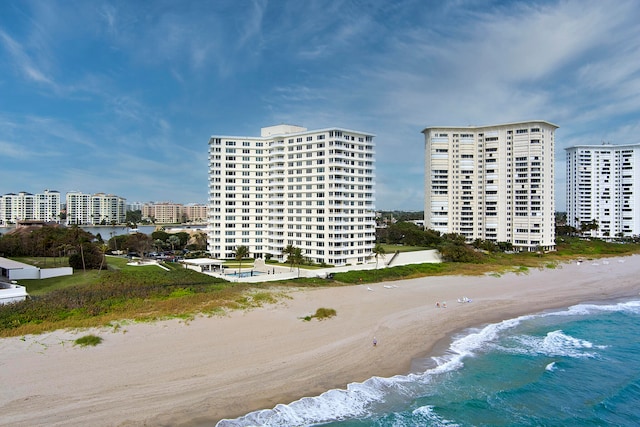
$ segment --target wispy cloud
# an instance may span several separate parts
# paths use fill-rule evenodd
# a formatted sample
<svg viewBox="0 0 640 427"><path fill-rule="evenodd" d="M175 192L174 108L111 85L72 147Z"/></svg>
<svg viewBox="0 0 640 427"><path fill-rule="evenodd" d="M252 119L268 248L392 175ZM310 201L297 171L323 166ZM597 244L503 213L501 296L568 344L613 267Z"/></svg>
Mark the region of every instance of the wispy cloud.
<svg viewBox="0 0 640 427"><path fill-rule="evenodd" d="M54 86L52 79L45 75L46 74L35 65L21 44L0 28L0 40L5 49L9 53L15 68L21 75L25 79L52 86Z"/></svg>

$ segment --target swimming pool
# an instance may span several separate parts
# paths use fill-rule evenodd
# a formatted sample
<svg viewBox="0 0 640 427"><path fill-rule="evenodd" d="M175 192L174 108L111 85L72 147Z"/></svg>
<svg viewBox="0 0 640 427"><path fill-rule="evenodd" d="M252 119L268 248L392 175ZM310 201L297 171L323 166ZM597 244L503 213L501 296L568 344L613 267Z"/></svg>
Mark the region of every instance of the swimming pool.
<svg viewBox="0 0 640 427"><path fill-rule="evenodd" d="M257 276L265 274L264 272L254 271L242 271L239 275L236 271L236 273L226 274L226 276L245 278L246 277L250 277Z"/></svg>

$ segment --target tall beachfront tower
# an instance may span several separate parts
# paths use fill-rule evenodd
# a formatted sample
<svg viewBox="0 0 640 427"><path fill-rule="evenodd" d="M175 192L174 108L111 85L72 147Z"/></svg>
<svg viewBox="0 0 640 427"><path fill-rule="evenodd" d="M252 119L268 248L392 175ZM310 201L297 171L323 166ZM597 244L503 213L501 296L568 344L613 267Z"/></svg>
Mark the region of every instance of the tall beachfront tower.
<svg viewBox="0 0 640 427"><path fill-rule="evenodd" d="M602 144L604 145L577 145L566 149L566 187L567 223L593 237L608 239L626 236L636 236L640 234L640 144L618 145Z"/></svg>
<svg viewBox="0 0 640 427"><path fill-rule="evenodd" d="M510 242L517 251L555 250L554 153L554 133L558 126L545 121L537 120L488 126L445 127L428 127L423 130L425 137L425 227L444 233L456 233L464 236L468 243L478 239L496 242Z"/></svg>
<svg viewBox="0 0 640 427"><path fill-rule="evenodd" d="M246 246L253 258L287 259L282 252L288 245L300 248L305 256L314 262L338 266L365 262L371 256L375 241L375 147L372 134L340 128L329 128L310 131L303 127L284 124L262 128L260 137L224 136L212 136L209 141L208 250L213 257L226 259L234 257L237 246Z"/></svg>

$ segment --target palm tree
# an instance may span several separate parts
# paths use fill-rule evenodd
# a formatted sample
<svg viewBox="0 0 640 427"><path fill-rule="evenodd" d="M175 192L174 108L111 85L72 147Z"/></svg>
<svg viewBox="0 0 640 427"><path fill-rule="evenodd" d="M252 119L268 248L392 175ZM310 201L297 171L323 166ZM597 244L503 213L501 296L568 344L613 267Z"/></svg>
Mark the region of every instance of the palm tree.
<svg viewBox="0 0 640 427"><path fill-rule="evenodd" d="M304 260L304 258L303 253L301 248L294 247L293 249L293 253L290 257L291 261L291 265L297 265L298 267L298 276L297 276L299 279L300 269L300 265Z"/></svg>
<svg viewBox="0 0 640 427"><path fill-rule="evenodd" d="M241 270L242 260L243 258L248 256L249 254L249 250L247 246L238 246L236 249L235 259L239 262L238 278L239 277L241 276Z"/></svg>
<svg viewBox="0 0 640 427"><path fill-rule="evenodd" d="M102 269L104 264L105 259L107 250L108 250L108 245L107 245L103 243L98 247L100 247L101 255L102 256L100 265L99 270L99 274Z"/></svg>
<svg viewBox="0 0 640 427"><path fill-rule="evenodd" d="M378 267L378 261L379 257L380 257L384 258L386 251L384 248L384 246L380 244L376 244L372 250L373 253L376 260L376 271Z"/></svg>
<svg viewBox="0 0 640 427"><path fill-rule="evenodd" d="M181 244L180 243L180 239L179 237L175 235L171 235L170 237L169 235L168 241L170 244L172 248L172 252L175 252L175 245Z"/></svg>
<svg viewBox="0 0 640 427"><path fill-rule="evenodd" d="M287 255L287 259L290 263L290 270L293 270L294 260L294 256L296 249L293 245L289 244L283 249L282 253Z"/></svg>

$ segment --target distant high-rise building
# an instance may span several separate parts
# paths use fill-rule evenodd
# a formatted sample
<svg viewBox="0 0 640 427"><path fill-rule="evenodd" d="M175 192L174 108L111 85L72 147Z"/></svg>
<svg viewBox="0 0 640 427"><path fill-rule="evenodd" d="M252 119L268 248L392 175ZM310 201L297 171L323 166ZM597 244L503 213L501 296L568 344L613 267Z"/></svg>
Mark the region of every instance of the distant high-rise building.
<svg viewBox="0 0 640 427"><path fill-rule="evenodd" d="M112 194L98 193L91 196L92 210L92 224L97 225L120 224L124 223L126 219L126 199Z"/></svg>
<svg viewBox="0 0 640 427"><path fill-rule="evenodd" d="M608 239L640 235L640 143L624 145L577 145L566 149L566 186L567 224L581 230L587 236Z"/></svg>
<svg viewBox="0 0 640 427"><path fill-rule="evenodd" d="M273 257L283 261L283 250L289 245L301 249L304 256L315 262L336 265L361 263L371 256L375 241L375 147L372 134L339 128L329 128L310 131L302 127L287 124L262 128L260 137L226 136L212 136L209 141L209 179L208 250L215 258L232 258L238 246L246 246L253 258Z"/></svg>
<svg viewBox="0 0 640 427"><path fill-rule="evenodd" d="M198 223L199 222L204 223L207 219L207 205L191 203L184 206L184 213L185 219L189 222L194 222Z"/></svg>
<svg viewBox="0 0 640 427"><path fill-rule="evenodd" d="M60 222L61 202L61 197L59 192L54 190L44 190L44 193L38 193L34 195L35 208L35 219L47 222Z"/></svg>
<svg viewBox="0 0 640 427"><path fill-rule="evenodd" d="M152 203L143 205L142 210L142 218L153 220L153 222L163 224L174 224L183 222L183 214L184 206L181 204L166 202L161 202L157 203Z"/></svg>
<svg viewBox="0 0 640 427"><path fill-rule="evenodd" d="M127 205L127 210L130 211L142 211L142 207L146 204L143 202L133 202Z"/></svg>
<svg viewBox="0 0 640 427"><path fill-rule="evenodd" d="M0 209L3 221L6 224L16 223L17 221L28 220L35 220L35 213L34 204L35 202L33 194L26 192L20 192L17 194L11 193L5 194L2 198L2 203Z"/></svg>
<svg viewBox="0 0 640 427"><path fill-rule="evenodd" d="M91 195L75 191L66 192L66 221L68 225L88 225L92 223L92 212Z"/></svg>
<svg viewBox="0 0 640 427"><path fill-rule="evenodd" d="M437 127L428 127L423 130L425 137L425 227L444 233L462 234L469 243L477 239L512 243L515 250L522 251L553 250L555 246L554 155L554 133L558 126L545 121L527 121L521 122L487 126Z"/></svg>
<svg viewBox="0 0 640 427"><path fill-rule="evenodd" d="M68 225L97 225L120 224L125 222L126 214L126 199L112 194L98 193L92 195L74 191L66 193L66 212Z"/></svg>
<svg viewBox="0 0 640 427"><path fill-rule="evenodd" d="M58 222L61 209L60 196L59 192L52 190L46 190L42 193L34 194L26 192L19 192L18 194L10 193L0 197L0 225L13 224L19 221L35 220L49 222Z"/></svg>

